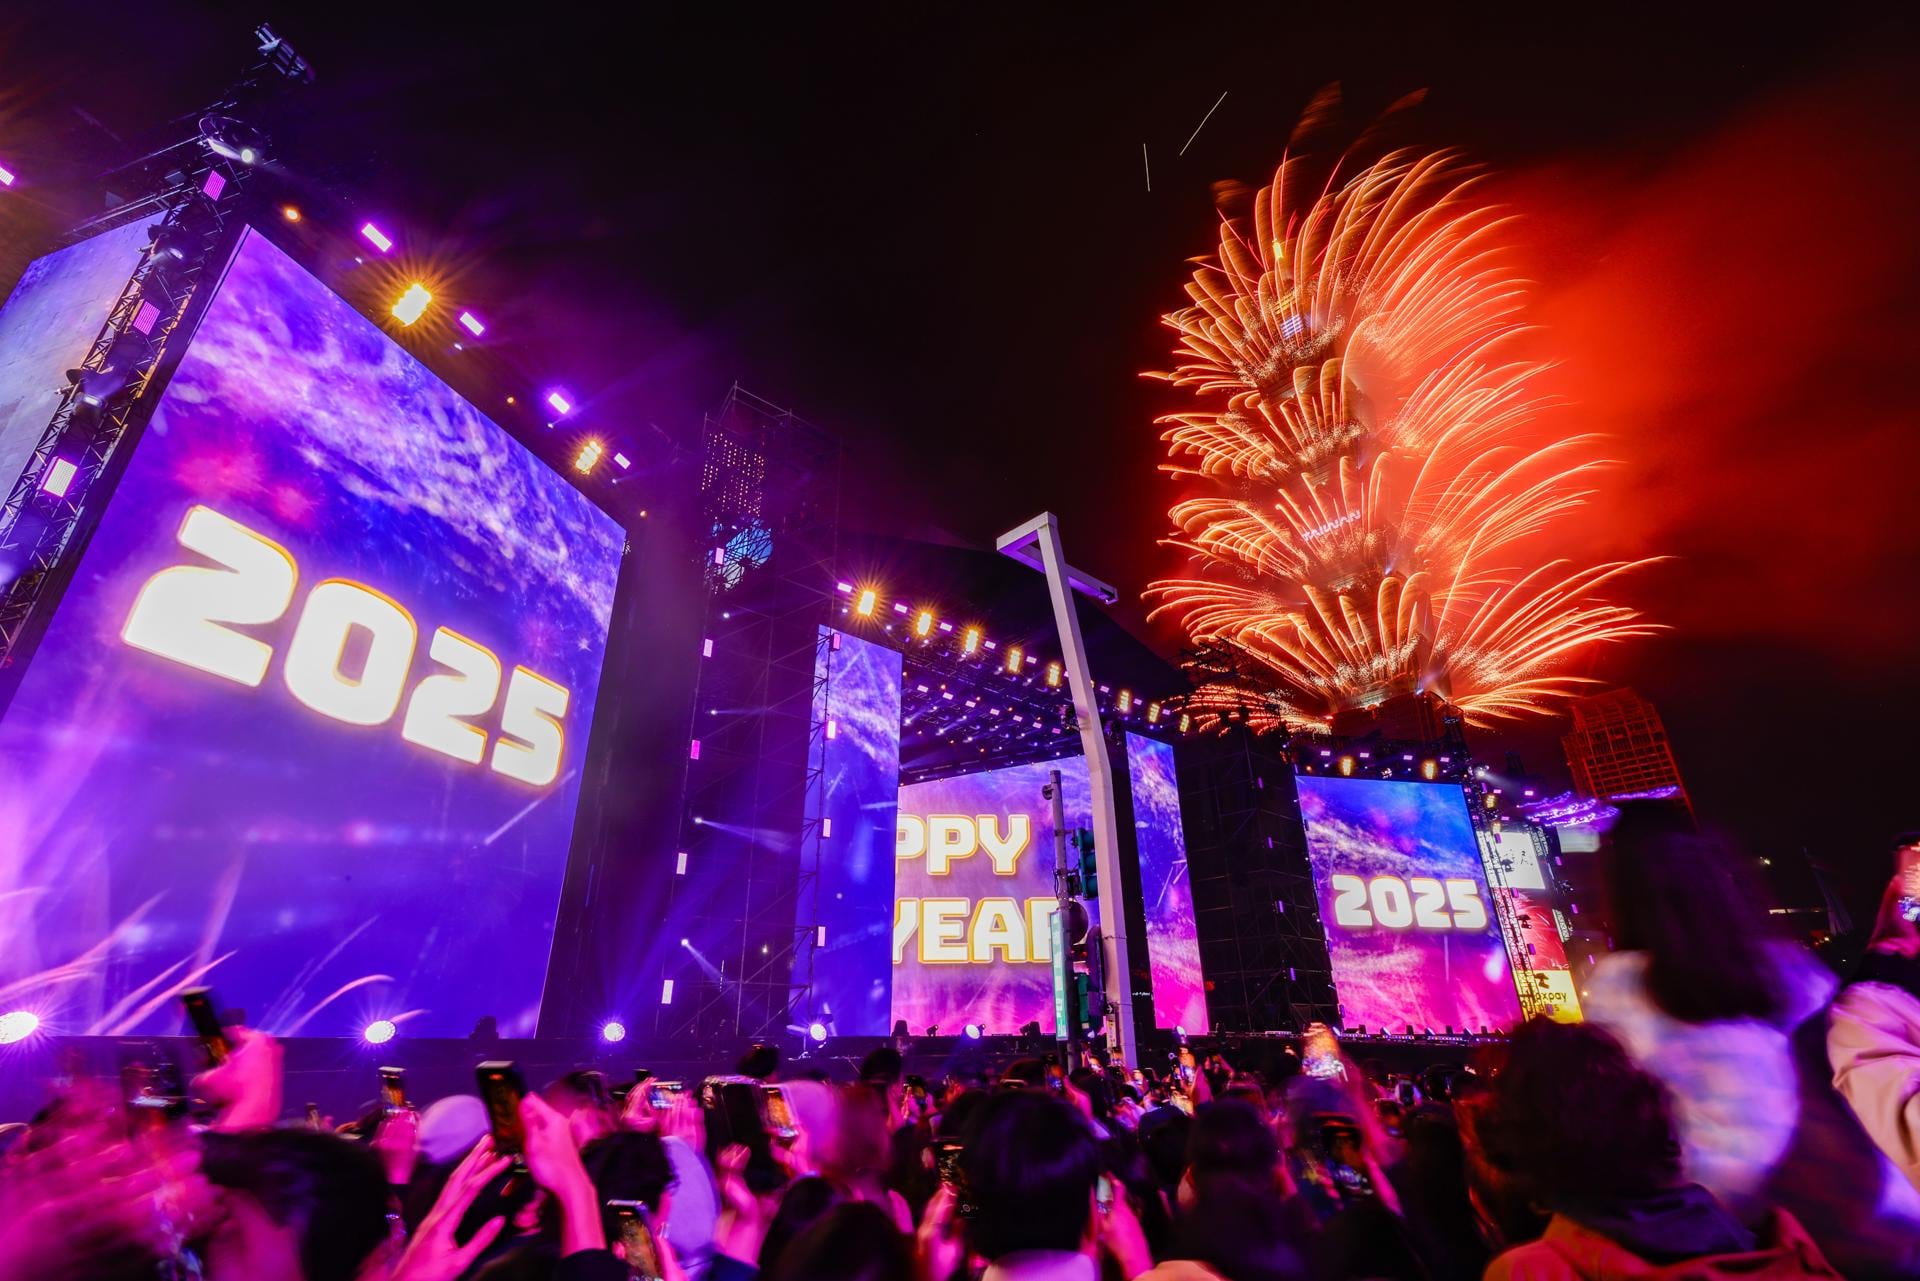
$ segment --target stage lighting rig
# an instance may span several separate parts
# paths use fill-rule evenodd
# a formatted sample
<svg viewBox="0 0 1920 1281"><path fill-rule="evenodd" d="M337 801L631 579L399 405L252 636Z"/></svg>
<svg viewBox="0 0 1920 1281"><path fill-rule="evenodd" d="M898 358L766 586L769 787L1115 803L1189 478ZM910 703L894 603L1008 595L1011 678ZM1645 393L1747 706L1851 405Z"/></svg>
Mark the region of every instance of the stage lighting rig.
<svg viewBox="0 0 1920 1281"><path fill-rule="evenodd" d="M198 127L203 145L214 154L243 165L252 166L265 159L268 144L266 136L261 130L237 118L211 114L200 118Z"/></svg>
<svg viewBox="0 0 1920 1281"><path fill-rule="evenodd" d="M254 34L259 52L269 67L290 82L308 84L314 81L315 73L310 64L286 41L275 33L269 24L263 23L255 28Z"/></svg>

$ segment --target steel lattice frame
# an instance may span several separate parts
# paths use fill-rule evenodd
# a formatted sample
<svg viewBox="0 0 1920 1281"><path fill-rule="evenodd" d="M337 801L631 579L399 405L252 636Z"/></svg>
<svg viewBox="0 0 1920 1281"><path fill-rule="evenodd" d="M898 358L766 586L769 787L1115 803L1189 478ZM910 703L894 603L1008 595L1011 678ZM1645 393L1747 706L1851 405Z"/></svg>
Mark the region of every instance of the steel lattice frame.
<svg viewBox="0 0 1920 1281"><path fill-rule="evenodd" d="M71 382L0 509L0 554L18 562L18 572L0 593L0 668L10 667L19 657L26 633L73 548L89 496L121 447L194 297L217 245L222 243L239 176L221 170L223 200L210 200L196 193L205 182L206 170L171 193L154 243L148 246L77 369L104 375L119 360L126 360L126 381L96 406L82 398L83 383ZM64 494L56 496L42 489L43 479L57 456L77 468ZM144 303L152 303L158 312L144 333L133 327ZM178 259L158 246L169 236L184 237Z"/></svg>
<svg viewBox="0 0 1920 1281"><path fill-rule="evenodd" d="M696 890L701 875L675 876L668 885L675 912L691 890L695 921L725 932L729 954L719 958L721 976L706 975L680 986L675 1005L658 1007L656 1034L698 1039L758 1038L782 1032L790 1008L804 1003L809 984L794 977L809 972L818 927L809 920L814 884L809 875L821 858L820 759L825 724L815 712L819 626L832 617L839 520L841 445L831 434L735 385L706 424L701 482L707 605L704 632L717 651L702 662L696 687L693 737L701 741L701 754L686 765L680 848L696 860L721 850L730 861L729 891L722 902L701 902ZM789 856L758 849L755 841L718 839L719 823L797 831L798 842ZM737 535L756 527L771 535L772 559L760 563L736 560ZM720 821L712 828L691 822L695 814Z"/></svg>

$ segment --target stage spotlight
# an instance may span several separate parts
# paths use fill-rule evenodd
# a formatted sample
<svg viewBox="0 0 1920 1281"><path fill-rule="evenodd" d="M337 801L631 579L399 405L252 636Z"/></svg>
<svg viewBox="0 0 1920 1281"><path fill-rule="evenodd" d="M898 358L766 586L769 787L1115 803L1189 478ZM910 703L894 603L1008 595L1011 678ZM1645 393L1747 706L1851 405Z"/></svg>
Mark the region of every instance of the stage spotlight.
<svg viewBox="0 0 1920 1281"><path fill-rule="evenodd" d="M600 1034L602 1041L609 1043L617 1043L623 1041L627 1034L627 1030L619 1020L609 1020L601 1027Z"/></svg>
<svg viewBox="0 0 1920 1281"><path fill-rule="evenodd" d="M669 1006L672 1002L674 987L674 979L668 978L663 980L661 1004Z"/></svg>
<svg viewBox="0 0 1920 1281"><path fill-rule="evenodd" d="M1009 650L1006 659L1006 671L1016 674L1020 672L1024 656L1021 648L1015 647Z"/></svg>
<svg viewBox="0 0 1920 1281"><path fill-rule="evenodd" d="M1119 691L1117 703L1119 714L1125 715L1130 713L1132 706L1132 697L1129 691L1123 689Z"/></svg>
<svg viewBox="0 0 1920 1281"><path fill-rule="evenodd" d="M67 459L55 457L49 464L43 476L40 486L41 491L55 498L65 498L78 471L77 465Z"/></svg>
<svg viewBox="0 0 1920 1281"><path fill-rule="evenodd" d="M394 242L375 225L368 221L360 230L359 234L383 254L390 251Z"/></svg>
<svg viewBox="0 0 1920 1281"><path fill-rule="evenodd" d="M978 1040L982 1035L982 1028L976 1024L969 1023L964 1026L963 1031L964 1035L967 1039Z"/></svg>
<svg viewBox="0 0 1920 1281"><path fill-rule="evenodd" d="M391 308L391 314L404 325L411 325L418 321L432 301L432 295L420 282L412 283Z"/></svg>
<svg viewBox="0 0 1920 1281"><path fill-rule="evenodd" d="M590 440L583 444L574 461L574 469L581 474L590 474L601 458L603 453L603 447L598 441Z"/></svg>
<svg viewBox="0 0 1920 1281"><path fill-rule="evenodd" d="M828 1030L823 1023L816 1021L810 1024L808 1028L808 1036L816 1043L824 1043L828 1036Z"/></svg>
<svg viewBox="0 0 1920 1281"><path fill-rule="evenodd" d="M631 465L631 461L629 457L622 452L616 451L612 456L612 460L614 464L623 470L629 469Z"/></svg>
<svg viewBox="0 0 1920 1281"><path fill-rule="evenodd" d="M282 207L282 215L284 220L291 223L298 223L302 217L301 211L295 205L287 205Z"/></svg>
<svg viewBox="0 0 1920 1281"><path fill-rule="evenodd" d="M82 404L97 408L124 389L128 380L125 374L110 367L98 370L81 368L66 370L66 378L76 386L75 399Z"/></svg>
<svg viewBox="0 0 1920 1281"><path fill-rule="evenodd" d="M232 117L210 115L200 119L198 126L202 139L209 150L215 154L251 166L260 160L265 144L265 136L252 126Z"/></svg>
<svg viewBox="0 0 1920 1281"><path fill-rule="evenodd" d="M1061 682L1062 671L1060 663L1056 662L1048 665L1046 672L1046 684L1050 687L1058 687Z"/></svg>
<svg viewBox="0 0 1920 1281"><path fill-rule="evenodd" d="M1437 773L1437 762L1429 759L1422 762L1420 769L1423 777L1429 781L1435 780Z"/></svg>
<svg viewBox="0 0 1920 1281"><path fill-rule="evenodd" d="M689 938L684 937L680 939L680 947L687 949L691 947Z"/></svg>
<svg viewBox="0 0 1920 1281"><path fill-rule="evenodd" d="M974 627L970 627L964 630L963 639L963 653L970 655L977 652L980 642L980 630Z"/></svg>
<svg viewBox="0 0 1920 1281"><path fill-rule="evenodd" d="M867 588L860 592L854 611L862 617L872 617L877 603L877 593L875 589Z"/></svg>
<svg viewBox="0 0 1920 1281"><path fill-rule="evenodd" d="M1150 703L1147 712L1147 720L1149 724L1157 724L1160 718L1161 710L1160 704L1156 703Z"/></svg>
<svg viewBox="0 0 1920 1281"><path fill-rule="evenodd" d="M12 186L16 180L16 175L10 170L4 167L0 167L0 186Z"/></svg>
<svg viewBox="0 0 1920 1281"><path fill-rule="evenodd" d="M485 330L485 326L470 312L463 311L458 318L458 323L475 337L481 336Z"/></svg>
<svg viewBox="0 0 1920 1281"><path fill-rule="evenodd" d="M917 636L924 637L929 636L934 620L930 611L923 610L917 615L913 630Z"/></svg>
<svg viewBox="0 0 1920 1281"><path fill-rule="evenodd" d="M363 1039L366 1043L376 1045L384 1044L392 1040L397 1032L397 1027L391 1020L379 1019L367 1025L363 1032Z"/></svg>
<svg viewBox="0 0 1920 1281"><path fill-rule="evenodd" d="M13 1010L0 1015L0 1044L15 1044L34 1034L40 1028L40 1019L37 1014L26 1010Z"/></svg>
<svg viewBox="0 0 1920 1281"><path fill-rule="evenodd" d="M1338 762L1339 772L1344 776L1352 776L1355 766L1355 759L1351 756L1342 756Z"/></svg>
<svg viewBox="0 0 1920 1281"><path fill-rule="evenodd" d="M546 394L545 400L556 414L564 416L570 412L573 406L568 396L561 390L555 389Z"/></svg>

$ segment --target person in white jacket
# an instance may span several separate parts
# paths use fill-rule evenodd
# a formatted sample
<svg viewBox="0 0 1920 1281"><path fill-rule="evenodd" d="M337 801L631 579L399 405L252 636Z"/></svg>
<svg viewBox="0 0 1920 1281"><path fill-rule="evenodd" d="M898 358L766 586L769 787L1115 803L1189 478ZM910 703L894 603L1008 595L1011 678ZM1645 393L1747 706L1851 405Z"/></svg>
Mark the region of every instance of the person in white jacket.
<svg viewBox="0 0 1920 1281"><path fill-rule="evenodd" d="M1909 916L1920 917L1920 866L1897 873L1884 894L1868 950L1852 979L1835 1000L1829 1016L1827 1047L1835 1085L1879 1148L1896 1164L1915 1187L1920 1190L1920 924Z"/></svg>
<svg viewBox="0 0 1920 1281"><path fill-rule="evenodd" d="M1724 852L1659 811L1628 802L1610 835L1603 865L1620 951L1603 959L1591 975L1582 1005L1589 1020L1613 1033L1643 1070L1663 1081L1673 1096L1685 1174L1752 1227L1774 1206L1790 1211L1838 1271L1855 1281L1920 1277L1920 1192L1880 1149L1834 1087L1827 1049L1827 1010L1837 982L1804 948L1766 937L1768 919Z"/></svg>

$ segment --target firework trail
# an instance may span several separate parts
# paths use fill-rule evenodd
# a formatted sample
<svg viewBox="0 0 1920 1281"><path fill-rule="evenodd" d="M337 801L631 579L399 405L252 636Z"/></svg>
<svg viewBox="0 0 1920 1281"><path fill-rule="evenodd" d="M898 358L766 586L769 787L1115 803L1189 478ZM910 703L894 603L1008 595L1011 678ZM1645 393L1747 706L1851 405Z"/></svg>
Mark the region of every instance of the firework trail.
<svg viewBox="0 0 1920 1281"><path fill-rule="evenodd" d="M1178 336L1173 370L1149 374L1193 393L1193 406L1161 419L1172 472L1188 484L1188 495L1172 507L1173 544L1190 552L1190 574L1149 585L1154 614L1178 619L1196 645L1216 656L1189 706L1204 725L1242 714L1257 728L1330 729L1338 719L1412 693L1439 695L1476 725L1538 713L1587 682L1564 669L1579 649L1657 631L1634 611L1597 595L1607 581L1644 561L1578 566L1527 554L1532 536L1582 507L1604 462L1589 434L1542 440L1535 420L1549 402L1534 386L1544 365L1507 354L1522 325L1525 285L1504 264L1505 217L1478 197L1478 180L1453 154L1401 151L1353 171L1316 172L1303 157L1289 157L1243 218L1222 220L1218 253L1199 262L1186 289L1191 304L1162 318Z"/></svg>

